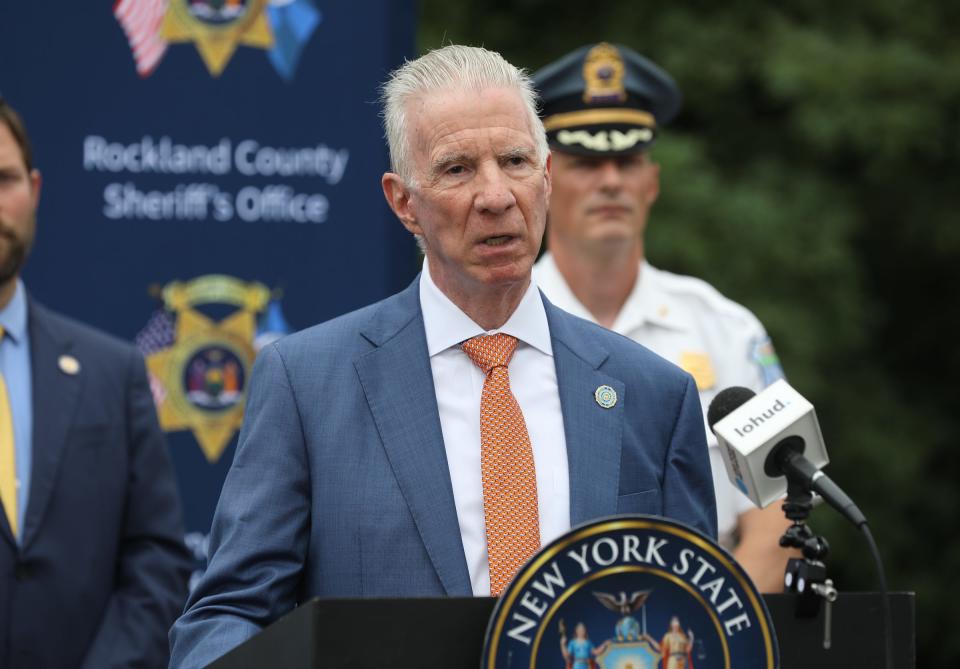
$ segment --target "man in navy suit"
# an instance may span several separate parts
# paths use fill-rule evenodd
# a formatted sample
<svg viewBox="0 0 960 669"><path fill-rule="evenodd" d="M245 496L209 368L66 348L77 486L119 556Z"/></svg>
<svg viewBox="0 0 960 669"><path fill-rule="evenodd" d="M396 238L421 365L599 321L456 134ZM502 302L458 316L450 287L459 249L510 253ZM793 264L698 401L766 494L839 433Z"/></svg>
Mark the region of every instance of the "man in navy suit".
<svg viewBox="0 0 960 669"><path fill-rule="evenodd" d="M32 167L29 141L18 114L0 98L0 358L0 436L0 591L0 667L42 669L164 667L168 657L166 635L186 596L189 558L183 543L182 516L173 471L152 402L142 358L133 347L45 309L28 297L19 275L34 238L41 175Z"/></svg>
<svg viewBox="0 0 960 669"><path fill-rule="evenodd" d="M448 46L401 66L384 86L384 118L393 169L381 181L388 204L425 251L424 270L408 289L385 300L284 339L264 349L255 364L241 438L214 517L209 566L171 633L173 667L203 667L310 597L387 597L496 595L502 590L504 537L513 537L520 562L538 547L581 522L617 513L646 513L673 517L715 537L714 495L695 385L688 375L633 342L556 309L538 291L530 276L544 230L550 186L550 158L529 79L497 54L478 48ZM505 347L513 356L487 364L476 351ZM505 376L510 390L490 405L488 390L502 391ZM517 463L487 468L502 455Z"/></svg>

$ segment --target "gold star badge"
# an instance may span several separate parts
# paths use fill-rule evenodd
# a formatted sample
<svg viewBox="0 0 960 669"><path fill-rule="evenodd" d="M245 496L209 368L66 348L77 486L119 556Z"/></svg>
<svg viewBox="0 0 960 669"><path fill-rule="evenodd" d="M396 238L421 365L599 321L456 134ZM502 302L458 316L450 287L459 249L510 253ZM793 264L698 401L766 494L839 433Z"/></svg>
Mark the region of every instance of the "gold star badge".
<svg viewBox="0 0 960 669"><path fill-rule="evenodd" d="M274 45L274 39L265 12L266 0L171 0L161 28L161 36L169 42L194 42L211 75L216 77L223 71L239 44L268 50Z"/></svg>
<svg viewBox="0 0 960 669"><path fill-rule="evenodd" d="M147 366L151 376L164 387L166 395L158 405L158 416L162 428L167 431L192 430L207 460L212 463L217 461L242 423L247 384L255 356L256 313L262 311L270 299L269 289L256 282L247 283L223 275L208 275L186 283L174 282L164 288L163 297L167 308L177 313L174 345L147 356ZM234 305L240 308L224 319L216 322L195 308L209 303Z"/></svg>

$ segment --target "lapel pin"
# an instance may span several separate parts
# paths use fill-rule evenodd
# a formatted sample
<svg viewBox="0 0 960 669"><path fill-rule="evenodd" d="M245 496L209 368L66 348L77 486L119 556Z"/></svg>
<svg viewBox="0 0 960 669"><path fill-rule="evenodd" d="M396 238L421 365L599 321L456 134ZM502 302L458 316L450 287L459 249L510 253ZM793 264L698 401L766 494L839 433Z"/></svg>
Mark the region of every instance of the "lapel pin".
<svg viewBox="0 0 960 669"><path fill-rule="evenodd" d="M58 360L59 367L62 372L69 375L76 375L80 370L80 363L75 357L68 355L61 355Z"/></svg>
<svg viewBox="0 0 960 669"><path fill-rule="evenodd" d="M607 385L602 385L596 388L594 395L595 400L600 407L607 409L613 408L617 402L617 395L615 390L611 387Z"/></svg>

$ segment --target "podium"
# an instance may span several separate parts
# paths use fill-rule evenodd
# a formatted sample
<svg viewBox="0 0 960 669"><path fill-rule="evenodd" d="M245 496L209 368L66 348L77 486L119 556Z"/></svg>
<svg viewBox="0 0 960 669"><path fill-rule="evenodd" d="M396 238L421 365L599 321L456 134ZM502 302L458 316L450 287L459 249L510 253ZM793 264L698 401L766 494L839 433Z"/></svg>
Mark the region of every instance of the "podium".
<svg viewBox="0 0 960 669"><path fill-rule="evenodd" d="M316 669L323 666L341 669L464 669L479 668L486 628L497 600L490 598L454 598L440 599L312 599L209 666L213 669ZM825 602L815 618L795 618L796 594L764 595L779 640L781 669L848 669L852 666L884 668L880 594L874 593L841 593L828 614ZM894 669L915 669L915 596L912 592L890 594L894 635Z"/></svg>

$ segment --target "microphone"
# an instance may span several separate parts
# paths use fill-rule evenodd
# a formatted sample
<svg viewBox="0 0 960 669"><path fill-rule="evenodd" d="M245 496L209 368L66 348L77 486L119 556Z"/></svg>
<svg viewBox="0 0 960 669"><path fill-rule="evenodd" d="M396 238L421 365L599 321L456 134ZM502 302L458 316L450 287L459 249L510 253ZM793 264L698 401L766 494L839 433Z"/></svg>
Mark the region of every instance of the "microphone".
<svg viewBox="0 0 960 669"><path fill-rule="evenodd" d="M787 480L816 493L858 527L866 524L866 518L853 501L821 470L829 461L813 406L782 379L757 394L748 388L732 387L723 390L712 401L708 410L708 424L718 439L729 479L758 507L764 507L782 497L787 490Z"/></svg>

